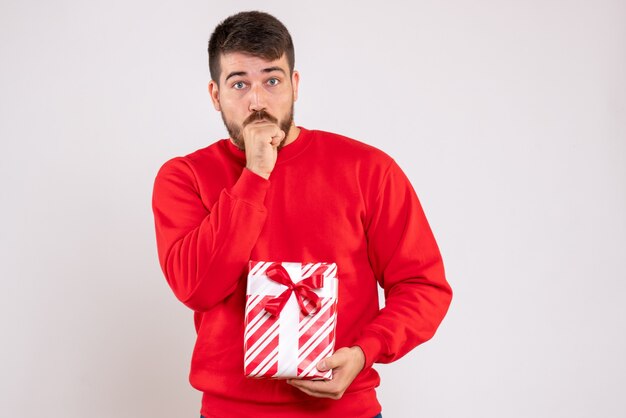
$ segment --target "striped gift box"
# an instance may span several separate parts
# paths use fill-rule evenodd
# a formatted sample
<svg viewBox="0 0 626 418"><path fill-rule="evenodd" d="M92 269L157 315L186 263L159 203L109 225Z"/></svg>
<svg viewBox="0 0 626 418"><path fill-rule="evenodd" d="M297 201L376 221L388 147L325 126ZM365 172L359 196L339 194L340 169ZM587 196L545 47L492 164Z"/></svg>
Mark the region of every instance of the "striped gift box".
<svg viewBox="0 0 626 418"><path fill-rule="evenodd" d="M309 263L250 261L247 285L247 294L245 318L244 351L244 374L249 377L320 379L332 379L332 371L323 372L317 371L316 364L322 359L328 357L334 353L338 285L337 278L337 267L335 263ZM310 283L316 283L319 288L312 287ZM283 307L276 308L277 304L283 303Z"/></svg>

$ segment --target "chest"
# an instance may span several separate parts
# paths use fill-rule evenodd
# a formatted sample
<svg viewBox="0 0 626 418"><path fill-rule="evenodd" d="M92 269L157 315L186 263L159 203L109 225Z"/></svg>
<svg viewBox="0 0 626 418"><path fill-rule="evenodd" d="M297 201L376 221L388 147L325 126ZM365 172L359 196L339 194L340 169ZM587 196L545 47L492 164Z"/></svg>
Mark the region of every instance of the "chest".
<svg viewBox="0 0 626 418"><path fill-rule="evenodd" d="M361 247L365 238L363 227L365 208L357 182L349 171L324 167L297 167L290 166L277 168L272 174L270 187L265 202L268 212L267 219L255 249L259 256L284 257L280 260L309 261L335 260L342 255L353 253L356 249Z"/></svg>

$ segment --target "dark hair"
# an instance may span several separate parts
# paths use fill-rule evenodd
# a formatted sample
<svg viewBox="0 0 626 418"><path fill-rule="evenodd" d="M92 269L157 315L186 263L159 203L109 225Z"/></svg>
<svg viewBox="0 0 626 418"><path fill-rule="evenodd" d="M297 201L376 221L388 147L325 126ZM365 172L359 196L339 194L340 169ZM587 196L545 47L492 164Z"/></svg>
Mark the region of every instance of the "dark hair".
<svg viewBox="0 0 626 418"><path fill-rule="evenodd" d="M239 12L227 18L216 27L209 40L208 47L210 76L213 80L219 83L220 71L220 56L225 53L236 52L245 53L268 60L277 60L285 53L289 64L290 73L293 73L295 58L294 48L292 39L286 27L277 19L268 13L256 11Z"/></svg>

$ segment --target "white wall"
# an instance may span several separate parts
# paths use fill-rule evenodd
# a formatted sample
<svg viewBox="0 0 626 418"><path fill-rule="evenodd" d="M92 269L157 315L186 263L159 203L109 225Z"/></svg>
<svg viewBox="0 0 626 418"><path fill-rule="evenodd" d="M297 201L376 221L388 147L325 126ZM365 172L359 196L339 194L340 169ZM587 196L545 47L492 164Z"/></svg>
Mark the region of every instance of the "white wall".
<svg viewBox="0 0 626 418"><path fill-rule="evenodd" d="M455 300L436 338L393 365L379 367L384 380L379 392L386 417L625 417L626 221L626 4L622 1L475 1L299 2L267 0L261 6L284 21L296 42L296 65L303 76L295 120L302 126L338 132L378 146L396 158L414 183L442 249ZM216 23L233 12L261 7L259 2L164 2L113 0L107 2L3 0L0 4L0 185L2 230L0 237L0 415L8 417L198 417L200 396L186 383L194 335L191 313L173 297L157 265L150 203L152 182L159 165L172 156L185 154L226 136L220 119L208 102L206 42Z"/></svg>

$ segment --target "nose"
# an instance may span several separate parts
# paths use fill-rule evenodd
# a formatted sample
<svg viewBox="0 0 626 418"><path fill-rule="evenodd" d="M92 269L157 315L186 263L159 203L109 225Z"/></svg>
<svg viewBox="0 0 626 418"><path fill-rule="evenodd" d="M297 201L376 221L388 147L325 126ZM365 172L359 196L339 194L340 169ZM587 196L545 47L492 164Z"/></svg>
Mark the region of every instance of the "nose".
<svg viewBox="0 0 626 418"><path fill-rule="evenodd" d="M265 93L262 87L257 85L253 85L250 91L250 96L249 109L252 113L252 111L258 111L266 108L266 102Z"/></svg>

